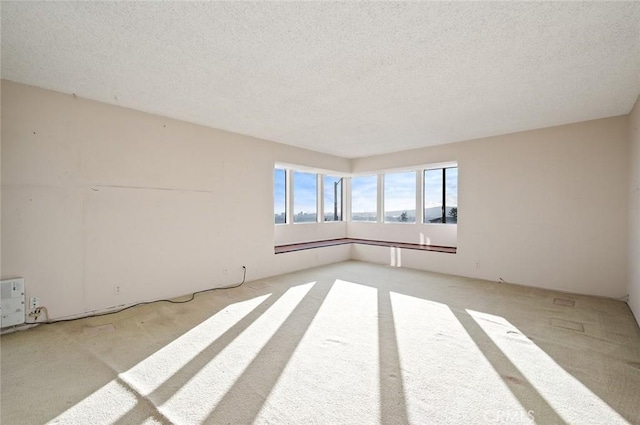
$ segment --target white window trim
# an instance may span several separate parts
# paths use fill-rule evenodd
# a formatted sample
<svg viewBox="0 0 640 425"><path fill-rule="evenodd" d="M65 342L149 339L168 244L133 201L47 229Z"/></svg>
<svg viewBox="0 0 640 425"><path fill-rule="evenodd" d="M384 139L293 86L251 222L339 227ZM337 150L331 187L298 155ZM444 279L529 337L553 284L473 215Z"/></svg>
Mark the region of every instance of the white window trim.
<svg viewBox="0 0 640 425"><path fill-rule="evenodd" d="M347 221L346 211L350 210L350 205L348 202L347 192L350 188L350 181L346 184L351 174L339 171L331 170L327 170L304 166L279 162L275 162L274 169L284 170L285 174L285 223L274 223L274 225L280 226L310 224L338 223ZM295 222L294 219L295 214L294 209L294 172L310 173L316 175L316 222ZM342 208L342 219L338 221L324 221L325 212L324 209L324 176L343 178L341 194Z"/></svg>

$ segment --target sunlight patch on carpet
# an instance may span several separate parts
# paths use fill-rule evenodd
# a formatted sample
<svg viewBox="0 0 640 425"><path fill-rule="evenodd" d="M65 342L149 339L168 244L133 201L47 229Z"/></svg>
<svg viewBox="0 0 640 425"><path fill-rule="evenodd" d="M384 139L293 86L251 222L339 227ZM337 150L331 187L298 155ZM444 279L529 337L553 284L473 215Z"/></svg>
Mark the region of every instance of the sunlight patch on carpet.
<svg viewBox="0 0 640 425"><path fill-rule="evenodd" d="M258 414L255 424L268 421L285 423L293 417L304 423L334 423L338 421L343 424L373 424L379 422L378 338L377 293L375 288L341 280L336 280Z"/></svg>
<svg viewBox="0 0 640 425"><path fill-rule="evenodd" d="M143 395L147 395L157 388L185 365L203 349L226 330L246 315L271 294L267 294L248 300L232 304L228 306L142 361L127 371L118 375L122 382L117 378L102 387L54 419L51 423L89 424L94 423L113 423L136 406L136 395L132 390L137 391Z"/></svg>
<svg viewBox="0 0 640 425"><path fill-rule="evenodd" d="M432 423L468 423L489 422L509 414L512 423L530 423L526 410L515 397L449 307L444 304L391 291L391 297L403 382L406 393L412 395L407 400L408 420L412 423L424 422L426 418ZM441 410L442 400L446 400L452 409L445 411ZM487 397L485 388L491 388L491 397Z"/></svg>
<svg viewBox="0 0 640 425"><path fill-rule="evenodd" d="M206 320L142 361L127 371L118 376L142 394L147 395L154 391L227 330L257 307L260 303L271 295L267 294L249 300L231 304L210 318Z"/></svg>
<svg viewBox="0 0 640 425"><path fill-rule="evenodd" d="M193 374L186 384L180 388L164 403L158 409L174 423L202 423L230 389L255 357L314 285L315 281L288 289L271 307L252 323L234 340L215 356L203 367L187 372ZM201 400L196 405L192 400Z"/></svg>
<svg viewBox="0 0 640 425"><path fill-rule="evenodd" d="M115 423L129 411L135 407L137 403L137 398L135 393L128 388L122 383L117 380L113 380L96 391L51 421L50 424L70 424L75 425L98 424L108 424Z"/></svg>
<svg viewBox="0 0 640 425"><path fill-rule="evenodd" d="M468 314L472 317L487 335L511 361L522 374L566 423L586 423L627 424L628 422L606 403L583 384L554 361L549 355L509 322L502 317L467 309Z"/></svg>

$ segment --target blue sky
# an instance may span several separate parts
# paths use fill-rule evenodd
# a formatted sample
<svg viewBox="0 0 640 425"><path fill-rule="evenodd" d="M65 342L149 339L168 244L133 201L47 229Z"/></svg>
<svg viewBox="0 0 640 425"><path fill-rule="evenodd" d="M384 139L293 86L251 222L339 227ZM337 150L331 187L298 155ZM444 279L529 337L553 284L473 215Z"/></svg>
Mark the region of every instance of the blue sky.
<svg viewBox="0 0 640 425"><path fill-rule="evenodd" d="M308 213L312 213L316 212L317 200L317 178L316 174L300 172L295 171L293 175L294 204L293 209L294 214L301 212Z"/></svg>
<svg viewBox="0 0 640 425"><path fill-rule="evenodd" d="M372 212L376 211L377 195L377 175L372 175L370 176L363 176L353 177L351 182L352 188L352 212Z"/></svg>
<svg viewBox="0 0 640 425"><path fill-rule="evenodd" d="M294 172L294 189L295 193L294 200L294 214L301 212L314 212L317 204L316 195L317 189L316 174L301 172ZM286 195L285 178L285 171L281 169L275 169L274 174L274 214L284 213ZM340 177L328 176L324 176L324 199L327 211L333 211L334 183L340 180ZM338 197L341 198L341 189L339 186L338 191Z"/></svg>
<svg viewBox="0 0 640 425"><path fill-rule="evenodd" d="M416 202L416 174L414 170L409 172L395 173L389 173L384 175L384 189L385 211L415 210Z"/></svg>
<svg viewBox="0 0 640 425"><path fill-rule="evenodd" d="M392 173L385 174L385 207L386 211L415 210L415 202L416 172ZM376 210L377 178L376 174L375 175L352 177L352 203L354 212L372 212ZM316 207L316 187L317 183L315 174L295 171L294 176L294 215L301 211L308 212L314 212ZM425 207L428 208L441 205L442 193L442 170L427 171L425 182ZM285 203L285 171L281 169L274 169L274 214L284 213ZM449 168L447 172L446 186L447 190L447 206L457 206L457 190L458 168ZM333 200L333 185L340 177L324 176L324 194L327 211L332 210Z"/></svg>
<svg viewBox="0 0 640 425"><path fill-rule="evenodd" d="M286 197L285 193L286 189L285 182L285 170L276 168L274 171L274 214L279 214L285 212L285 201Z"/></svg>

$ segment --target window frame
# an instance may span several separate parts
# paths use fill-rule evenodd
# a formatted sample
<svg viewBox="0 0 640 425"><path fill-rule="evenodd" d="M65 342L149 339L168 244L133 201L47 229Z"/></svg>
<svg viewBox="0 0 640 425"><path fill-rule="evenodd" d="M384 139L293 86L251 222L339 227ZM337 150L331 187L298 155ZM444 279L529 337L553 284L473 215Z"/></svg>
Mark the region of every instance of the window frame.
<svg viewBox="0 0 640 425"><path fill-rule="evenodd" d="M349 221L357 223L380 223L380 211L384 209L381 204L381 200L380 191L382 187L381 179L381 175L377 173L371 174L365 174L352 176L349 183L350 196L349 209ZM361 178L374 178L376 183L375 198L375 218L372 220L354 220L353 196L354 192L353 187L353 180Z"/></svg>
<svg viewBox="0 0 640 425"><path fill-rule="evenodd" d="M279 226L297 224L350 222L359 223L400 224L437 224L458 225L456 213L455 222L447 222L447 170L455 169L459 171L459 164L453 161L426 165L380 171L370 173L354 174L279 163L274 163L274 181L273 186L274 206L275 210L275 170L283 170L285 179L284 185L285 197L285 219L283 223L275 223L275 211L274 212L274 224ZM415 221L386 221L385 176L392 174L410 173L415 172ZM294 208L295 198L295 173L301 173L315 175L316 179L316 219L312 221L296 221ZM373 199L375 207L375 219L354 220L353 201L353 181L360 178L369 178L375 181L375 199ZM442 184L441 215L438 221L432 222L427 220L425 200L426 172L440 170L442 174ZM339 198L340 212L338 220L325 220L327 213L335 215L335 206L325 205L325 182L327 178L339 179L340 185ZM459 183L459 176L457 176L456 185L456 202ZM337 193L334 192L334 197L338 198Z"/></svg>
<svg viewBox="0 0 640 425"><path fill-rule="evenodd" d="M319 191L321 190L319 182L319 178L320 174L314 171L295 169L291 169L290 173L291 177L291 188L290 192L291 202L291 212L292 210L291 219L292 217L291 223L295 225L296 224L302 224L319 223L319 218L320 202ZM296 174L306 174L315 177L315 220L305 221L296 221L297 215L295 211L296 202Z"/></svg>
<svg viewBox="0 0 640 425"><path fill-rule="evenodd" d="M310 167L279 162L275 162L273 167L274 171L274 177L272 187L273 204L275 209L275 170L283 170L285 173L285 223L275 223L275 210L273 222L276 226L321 223L334 223L345 222L347 219L348 210L347 200L349 183L344 183L349 180L349 174L344 172L338 171L318 169ZM316 180L315 189L316 220L311 221L296 221L295 204L295 173L301 173L314 175ZM324 189L325 177L330 177L341 181L341 189L339 195L340 215L340 219L336 221L325 221ZM333 207L330 211L325 211L333 214Z"/></svg>
<svg viewBox="0 0 640 425"><path fill-rule="evenodd" d="M382 213L381 222L387 224L414 224L418 223L418 211L416 207L417 206L418 196L417 190L418 176L417 170L413 169L409 170L399 170L386 172L382 174L382 189L379 191L382 198ZM413 221L395 221L387 220L387 175L397 175L399 174L413 174L413 182L412 186L413 194L413 206L414 214Z"/></svg>
<svg viewBox="0 0 640 425"><path fill-rule="evenodd" d="M457 225L457 214L456 217L456 222L447 222L447 213L446 215L447 207L447 190L446 186L447 180L446 181L447 175L446 171L450 169L454 169L458 170L458 164L454 165L444 166L423 169L422 174L422 206L421 206L423 213L422 224L432 224L439 225L443 224L450 225ZM440 221L428 221L425 213L426 207L425 203L426 199L425 193L426 189L426 173L429 171L436 171L441 169L442 173L442 188L441 211ZM459 178L457 178L456 185L456 200L457 198L457 191ZM457 212L458 207L457 202L455 207Z"/></svg>
<svg viewBox="0 0 640 425"><path fill-rule="evenodd" d="M344 208L345 204L344 200L345 196L345 183L346 177L327 174L319 174L322 184L322 223L337 223L345 221L345 213ZM325 186L327 178L339 179L334 183L334 191L333 195L334 199L333 205L333 209L328 211L326 203L326 188ZM332 213L333 219L328 221L326 218L327 212ZM336 218L336 214L338 205L339 207L339 218ZM338 195L337 187L337 183L339 183L340 190Z"/></svg>

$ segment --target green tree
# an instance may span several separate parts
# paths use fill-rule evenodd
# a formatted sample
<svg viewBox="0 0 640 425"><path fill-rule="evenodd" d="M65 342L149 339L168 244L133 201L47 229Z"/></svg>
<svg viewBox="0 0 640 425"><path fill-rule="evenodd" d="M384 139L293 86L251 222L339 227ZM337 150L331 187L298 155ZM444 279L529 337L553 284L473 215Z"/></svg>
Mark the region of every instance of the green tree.
<svg viewBox="0 0 640 425"><path fill-rule="evenodd" d="M402 212L404 213L401 213L400 217L400 221L403 222L404 222L408 221L408 217L407 212Z"/></svg>

